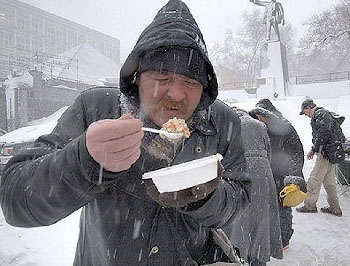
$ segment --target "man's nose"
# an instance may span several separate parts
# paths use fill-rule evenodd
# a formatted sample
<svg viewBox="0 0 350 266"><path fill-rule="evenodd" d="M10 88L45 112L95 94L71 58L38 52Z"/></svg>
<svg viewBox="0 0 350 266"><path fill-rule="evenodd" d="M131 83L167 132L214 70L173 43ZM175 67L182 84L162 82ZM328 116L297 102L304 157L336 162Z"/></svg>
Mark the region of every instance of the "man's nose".
<svg viewBox="0 0 350 266"><path fill-rule="evenodd" d="M182 80L175 78L174 78L168 83L168 87L167 96L171 99L175 101L180 101L184 99L185 97L185 89Z"/></svg>

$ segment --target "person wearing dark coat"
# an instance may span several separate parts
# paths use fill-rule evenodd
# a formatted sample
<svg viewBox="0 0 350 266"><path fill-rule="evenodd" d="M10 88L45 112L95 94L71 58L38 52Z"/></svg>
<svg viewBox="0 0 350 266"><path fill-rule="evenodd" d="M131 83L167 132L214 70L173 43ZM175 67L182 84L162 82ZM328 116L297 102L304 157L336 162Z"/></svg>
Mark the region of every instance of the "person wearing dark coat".
<svg viewBox="0 0 350 266"><path fill-rule="evenodd" d="M222 262L233 263L235 259L225 247L229 246L220 228L231 224L249 203L250 180L244 173L246 165L239 117L230 107L216 99L218 92L217 80L212 65L209 60L202 34L187 6L180 0L170 0L157 14L150 24L142 33L120 71L120 90L109 87L99 87L85 90L63 114L52 132L37 139L37 147L15 156L8 162L1 178L0 195L1 206L7 222L13 226L24 227L50 226L81 208L80 230L75 257L74 266L120 265L137 266L176 265L204 265ZM144 173L217 154L223 155L216 177L211 181L178 191L160 193L152 181L141 179ZM141 127L161 128L164 123L175 117L185 120L190 130L190 136L179 141L168 140L149 132L144 133Z"/></svg>
<svg viewBox="0 0 350 266"><path fill-rule="evenodd" d="M279 196L279 192L288 184L295 184L299 186L303 192L306 192L306 185L302 171L304 163L304 150L298 134L293 126L275 107L269 99L261 99L250 112L253 117L263 122L267 125L271 146L271 167L276 187L277 195L279 202L280 218L282 242L283 248L287 249L294 230L292 226L292 208L283 206L283 202Z"/></svg>
<svg viewBox="0 0 350 266"><path fill-rule="evenodd" d="M252 178L251 201L248 207L240 217L235 220L231 228L232 232L230 234L233 244L239 251L240 257L251 266L265 266L272 256L277 259L283 259L283 254L280 227L279 210L278 201L276 195L277 194L272 172L270 165L271 147L266 125L258 120L252 118L248 113L243 110L237 109L237 112L241 120L242 130L241 132L245 149L245 153L247 165L246 171L248 176Z"/></svg>
<svg viewBox="0 0 350 266"><path fill-rule="evenodd" d="M306 157L311 160L316 153L317 159L308 179L307 188L307 197L304 201L304 206L295 209L298 211L305 213L313 213L317 212L317 206L316 206L319 196L322 184L327 194L327 201L329 205L321 208L321 212L329 213L339 217L342 217L342 210L340 206L336 188L335 165L327 156L326 147L330 145L334 145L337 142L342 143L346 140L340 126L344 122L345 118L344 116L340 116L322 107L317 106L312 99L307 99L302 102L300 115L305 115L311 118L312 138L313 145Z"/></svg>

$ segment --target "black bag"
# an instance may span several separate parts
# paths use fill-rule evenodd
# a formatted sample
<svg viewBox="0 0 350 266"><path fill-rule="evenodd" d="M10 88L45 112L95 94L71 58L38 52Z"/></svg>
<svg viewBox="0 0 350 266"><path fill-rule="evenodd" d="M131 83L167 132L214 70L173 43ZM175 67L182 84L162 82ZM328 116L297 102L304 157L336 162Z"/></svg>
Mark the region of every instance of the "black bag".
<svg viewBox="0 0 350 266"><path fill-rule="evenodd" d="M325 154L330 163L335 164L342 162L345 158L345 152L342 144L340 141L336 141L334 142L326 145L325 149Z"/></svg>
<svg viewBox="0 0 350 266"><path fill-rule="evenodd" d="M345 153L344 148L342 144L343 143L345 142L345 136L342 130L341 126L345 119L345 117L337 114L333 112L331 112L331 114L334 120L334 124L332 128L332 137L331 139L325 147L324 150L326 158L328 159L330 163L335 164L342 162L345 158Z"/></svg>

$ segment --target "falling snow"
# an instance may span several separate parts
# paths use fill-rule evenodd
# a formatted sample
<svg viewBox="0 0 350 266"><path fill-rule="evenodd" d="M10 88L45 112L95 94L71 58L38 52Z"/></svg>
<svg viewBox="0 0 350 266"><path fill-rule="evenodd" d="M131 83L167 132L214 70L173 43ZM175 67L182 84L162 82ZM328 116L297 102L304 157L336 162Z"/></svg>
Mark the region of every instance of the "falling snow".
<svg viewBox="0 0 350 266"><path fill-rule="evenodd" d="M350 228L350 191L349 187L338 185L340 203L343 209L343 218L323 213L309 214L297 213L293 207L295 233L292 237L289 250L285 251L283 260L273 260L267 265L274 266L294 265L299 266L343 266L350 265L350 260L348 253L350 242L349 232ZM18 228L9 226L0 211L0 265L5 266L72 266L79 229L78 225L80 210L56 224L47 227L33 228ZM302 100L298 97L273 102L276 107L292 122L299 134L306 152L311 148L311 130L309 118L298 115L300 104ZM322 106L345 116L346 120L343 125L343 130L346 136L350 137L350 110L349 106L350 95L335 99L314 99L317 105ZM234 104L240 108L251 109L258 100L251 99L247 102ZM307 179L314 163L314 160L305 162L304 173ZM326 195L322 188L318 207L326 206ZM142 221L135 221L135 228L134 237L138 235ZM109 256L115 256L114 250L109 250ZM25 134L37 134L34 129ZM45 119L41 125L36 127L41 128L45 126Z"/></svg>

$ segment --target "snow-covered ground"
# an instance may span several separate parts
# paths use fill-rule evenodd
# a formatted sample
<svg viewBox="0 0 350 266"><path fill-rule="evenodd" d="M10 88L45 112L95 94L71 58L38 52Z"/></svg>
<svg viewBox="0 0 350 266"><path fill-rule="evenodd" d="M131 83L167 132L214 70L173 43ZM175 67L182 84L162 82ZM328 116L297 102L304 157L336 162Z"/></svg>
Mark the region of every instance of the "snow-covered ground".
<svg viewBox="0 0 350 266"><path fill-rule="evenodd" d="M338 217L324 213L302 214L293 210L295 232L292 238L289 249L285 251L283 260L273 260L267 265L276 266L292 265L299 266L350 266L350 259L349 255L350 245L350 188L338 185L339 197L343 212L343 217ZM79 211L52 226L37 228L17 228L9 226L4 220L2 213L0 211L0 265L5 266L67 266L72 265L78 233ZM272 102L292 123L299 134L306 152L311 148L311 130L308 117L298 115L303 97L293 97ZM350 137L350 95L333 99L315 99L316 104L345 116L346 118L342 128L346 136ZM258 100L251 98L248 102L234 104L238 107L250 110ZM304 172L306 180L315 161L305 161ZM326 196L323 188L319 200L318 207L326 206Z"/></svg>

